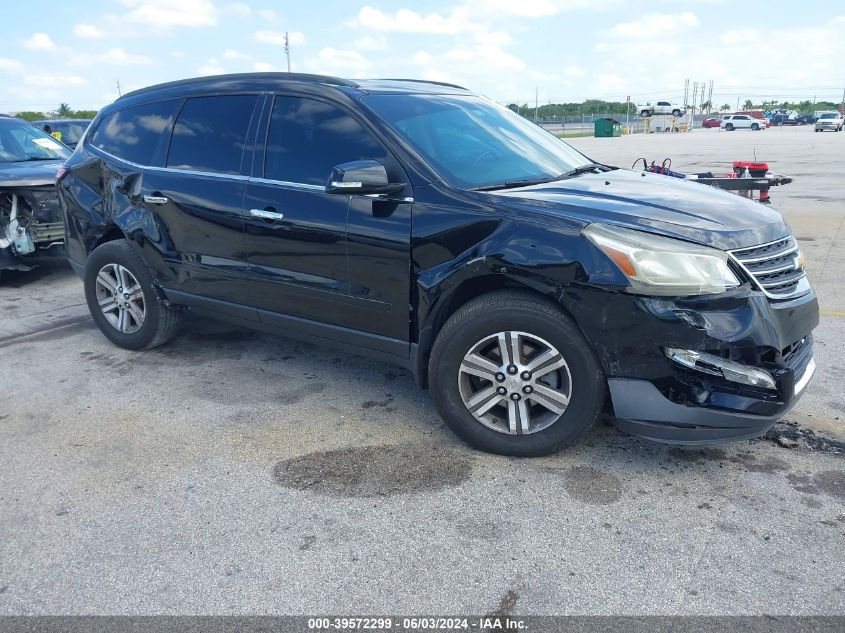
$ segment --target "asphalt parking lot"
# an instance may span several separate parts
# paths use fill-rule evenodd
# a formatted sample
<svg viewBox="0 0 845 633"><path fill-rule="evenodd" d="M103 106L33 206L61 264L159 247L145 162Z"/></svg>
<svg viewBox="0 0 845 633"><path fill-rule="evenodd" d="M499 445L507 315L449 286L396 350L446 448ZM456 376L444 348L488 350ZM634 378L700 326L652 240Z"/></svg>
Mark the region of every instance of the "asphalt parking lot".
<svg viewBox="0 0 845 633"><path fill-rule="evenodd" d="M0 614L183 614L187 613L374 614L845 614L845 450L845 397L845 291L845 134L815 134L808 128L772 129L757 133L699 130L691 134L572 139L571 143L595 159L627 167L639 156L657 160L672 156L674 169L727 171L733 159L768 159L772 170L794 176L797 182L772 192L773 203L786 215L804 251L824 315L816 334L817 377L780 431L783 447L775 437L705 449L669 447L636 440L602 423L577 448L543 459L513 459L478 453L458 442L436 415L428 393L417 390L409 374L385 364L194 317L170 346L139 354L114 347L94 328L84 304L81 283L59 258L29 273L8 273L0 283L0 380Z"/></svg>

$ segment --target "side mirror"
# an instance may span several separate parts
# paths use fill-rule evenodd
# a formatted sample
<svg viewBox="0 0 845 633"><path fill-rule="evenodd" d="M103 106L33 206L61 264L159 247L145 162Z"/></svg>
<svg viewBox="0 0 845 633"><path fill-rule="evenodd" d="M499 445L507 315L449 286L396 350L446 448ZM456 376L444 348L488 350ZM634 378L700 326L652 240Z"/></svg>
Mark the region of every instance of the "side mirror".
<svg viewBox="0 0 845 633"><path fill-rule="evenodd" d="M374 160L360 160L341 164L333 168L326 187L326 193L345 194L387 194L402 191L406 186L402 183L389 183L385 166Z"/></svg>

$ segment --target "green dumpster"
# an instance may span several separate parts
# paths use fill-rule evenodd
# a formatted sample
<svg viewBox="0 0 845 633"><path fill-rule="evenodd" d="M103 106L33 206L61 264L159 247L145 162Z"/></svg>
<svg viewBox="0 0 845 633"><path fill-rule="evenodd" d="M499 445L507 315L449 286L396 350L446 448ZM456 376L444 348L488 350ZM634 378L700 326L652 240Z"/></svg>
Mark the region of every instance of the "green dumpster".
<svg viewBox="0 0 845 633"><path fill-rule="evenodd" d="M601 118L594 121L594 137L620 137L622 133L621 123L620 122L610 118Z"/></svg>

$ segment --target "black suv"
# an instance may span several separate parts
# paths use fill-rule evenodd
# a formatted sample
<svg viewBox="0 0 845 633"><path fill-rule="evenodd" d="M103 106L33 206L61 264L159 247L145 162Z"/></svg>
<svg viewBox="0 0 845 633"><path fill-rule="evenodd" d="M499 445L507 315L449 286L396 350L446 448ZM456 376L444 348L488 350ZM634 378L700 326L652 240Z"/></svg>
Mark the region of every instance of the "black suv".
<svg viewBox="0 0 845 633"><path fill-rule="evenodd" d="M407 367L422 386L430 386L438 411L460 437L485 450L514 455L544 455L574 443L607 407L623 430L663 442L696 443L759 436L793 405L814 372L811 332L818 322L818 307L795 240L780 215L766 206L694 182L600 165L511 111L458 86L407 80L348 80L296 74L248 74L177 81L127 94L100 112L58 178L70 262L83 278L93 320L113 343L133 350L161 345L174 335L185 308L240 324L330 344Z"/></svg>

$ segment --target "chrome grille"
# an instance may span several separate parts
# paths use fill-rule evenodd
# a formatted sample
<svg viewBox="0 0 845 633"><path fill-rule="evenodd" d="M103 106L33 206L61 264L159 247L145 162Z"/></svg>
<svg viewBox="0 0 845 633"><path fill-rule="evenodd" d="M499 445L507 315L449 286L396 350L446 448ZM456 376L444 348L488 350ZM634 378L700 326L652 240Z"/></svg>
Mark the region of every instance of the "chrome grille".
<svg viewBox="0 0 845 633"><path fill-rule="evenodd" d="M807 292L811 289L803 268L799 264L799 251L797 243L793 235L770 243L729 251L730 256L760 290L767 296L774 299L787 299Z"/></svg>

